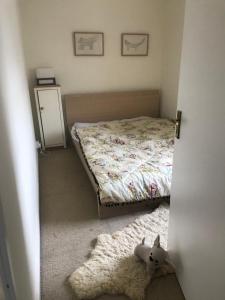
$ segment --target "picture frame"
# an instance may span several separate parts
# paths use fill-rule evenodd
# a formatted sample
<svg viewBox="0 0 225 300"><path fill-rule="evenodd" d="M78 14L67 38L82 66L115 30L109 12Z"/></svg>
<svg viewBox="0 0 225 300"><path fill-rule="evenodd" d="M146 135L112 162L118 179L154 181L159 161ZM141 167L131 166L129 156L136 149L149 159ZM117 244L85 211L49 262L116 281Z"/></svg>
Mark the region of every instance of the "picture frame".
<svg viewBox="0 0 225 300"><path fill-rule="evenodd" d="M104 56L104 33L102 32L74 32L74 55L77 56Z"/></svg>
<svg viewBox="0 0 225 300"><path fill-rule="evenodd" d="M56 79L53 77L49 77L51 78L38 78L36 79L37 83L37 85L41 86L48 85L56 85Z"/></svg>
<svg viewBox="0 0 225 300"><path fill-rule="evenodd" d="M121 56L148 56L149 46L149 34L147 33L122 33L121 36Z"/></svg>

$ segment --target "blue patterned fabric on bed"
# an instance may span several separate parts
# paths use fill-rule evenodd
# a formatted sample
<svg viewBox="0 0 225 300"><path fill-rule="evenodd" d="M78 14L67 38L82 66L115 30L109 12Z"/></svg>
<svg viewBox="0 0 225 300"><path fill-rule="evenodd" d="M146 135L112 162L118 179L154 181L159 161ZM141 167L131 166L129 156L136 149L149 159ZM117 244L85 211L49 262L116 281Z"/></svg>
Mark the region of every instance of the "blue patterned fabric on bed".
<svg viewBox="0 0 225 300"><path fill-rule="evenodd" d="M174 148L174 124L171 120L144 117L134 119L96 123L86 127L77 128L75 124L71 131L72 137L78 137L88 164L98 183L99 189L99 194L101 203L116 203L137 201L159 197L169 196L171 184L173 156Z"/></svg>

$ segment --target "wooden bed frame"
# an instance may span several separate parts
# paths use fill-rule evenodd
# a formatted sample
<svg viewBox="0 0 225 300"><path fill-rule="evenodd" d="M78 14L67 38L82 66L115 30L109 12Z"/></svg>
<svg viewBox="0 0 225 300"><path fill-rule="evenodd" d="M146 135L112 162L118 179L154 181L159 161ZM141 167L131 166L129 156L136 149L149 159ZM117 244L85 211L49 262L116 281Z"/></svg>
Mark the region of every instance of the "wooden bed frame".
<svg viewBox="0 0 225 300"><path fill-rule="evenodd" d="M81 94L72 94L64 96L66 115L67 128L70 130L75 122L93 122L115 120L144 116L159 117L160 113L160 94L159 90L147 90L143 91L112 92ZM133 212L139 210L151 209L159 205L163 201L169 201L169 197L157 198L155 200L149 199L141 201L125 203L101 204L98 193L98 186L95 177L92 173L85 158L81 145L77 142L72 141L88 175L95 191L97 195L98 210L99 216L101 218Z"/></svg>

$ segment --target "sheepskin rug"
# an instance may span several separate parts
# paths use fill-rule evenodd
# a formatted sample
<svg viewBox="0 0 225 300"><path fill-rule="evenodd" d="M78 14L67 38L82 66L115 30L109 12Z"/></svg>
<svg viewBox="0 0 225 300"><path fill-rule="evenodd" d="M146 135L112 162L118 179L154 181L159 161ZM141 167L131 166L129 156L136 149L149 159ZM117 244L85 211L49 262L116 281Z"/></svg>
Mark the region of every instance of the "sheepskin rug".
<svg viewBox="0 0 225 300"><path fill-rule="evenodd" d="M91 299L104 294L125 294L133 300L139 300L144 298L145 294L145 289L150 281L150 277L146 271L145 264L138 259L134 254L134 249L136 245L140 243L143 237L146 237L148 242L152 245L158 233L160 235L161 246L167 249L168 222L169 218L169 209L168 205L162 205L151 213L143 215L122 230L112 234L101 234L97 237L97 241L95 247L90 254L90 258L69 277L69 281L76 295L80 299ZM154 277L165 275L173 272L172 268L167 264L155 273Z"/></svg>

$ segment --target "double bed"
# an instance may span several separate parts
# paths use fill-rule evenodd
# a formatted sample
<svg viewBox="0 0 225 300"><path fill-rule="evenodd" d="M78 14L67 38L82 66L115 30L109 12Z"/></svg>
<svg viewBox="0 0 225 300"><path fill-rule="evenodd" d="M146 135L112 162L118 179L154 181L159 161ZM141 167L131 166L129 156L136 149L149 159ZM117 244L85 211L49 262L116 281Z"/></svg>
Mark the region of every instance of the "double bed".
<svg viewBox="0 0 225 300"><path fill-rule="evenodd" d="M172 172L172 167L174 144L174 123L168 119L159 119L160 96L159 91L154 90L148 91L122 92L109 93L69 95L65 97L67 122L73 143L96 192L99 216L105 217L132 211L143 208L157 206L161 201L169 200Z"/></svg>

